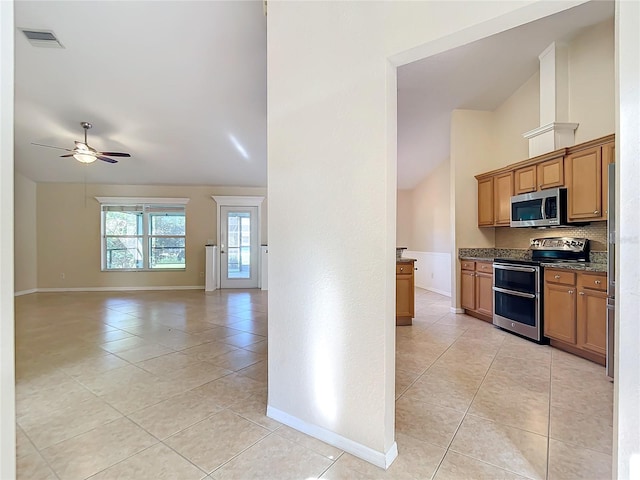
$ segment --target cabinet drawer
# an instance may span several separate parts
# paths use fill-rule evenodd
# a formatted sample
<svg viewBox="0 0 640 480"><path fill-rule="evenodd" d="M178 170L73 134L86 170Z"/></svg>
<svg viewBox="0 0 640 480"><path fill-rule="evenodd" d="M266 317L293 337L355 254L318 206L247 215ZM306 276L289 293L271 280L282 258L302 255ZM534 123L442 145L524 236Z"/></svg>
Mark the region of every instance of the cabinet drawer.
<svg viewBox="0 0 640 480"><path fill-rule="evenodd" d="M575 272L560 270L550 270L546 269L545 272L545 280L546 282L563 284L568 285L575 285L576 281L576 274Z"/></svg>
<svg viewBox="0 0 640 480"><path fill-rule="evenodd" d="M397 263L396 266L396 274L409 274L413 273L413 264L411 263Z"/></svg>
<svg viewBox="0 0 640 480"><path fill-rule="evenodd" d="M475 270L479 272L489 273L493 273L493 265L492 263L478 262L477 261Z"/></svg>
<svg viewBox="0 0 640 480"><path fill-rule="evenodd" d="M473 261L461 261L461 266L462 270L475 270L475 262Z"/></svg>
<svg viewBox="0 0 640 480"><path fill-rule="evenodd" d="M580 286L583 288L593 289L595 290L606 291L607 287L607 277L603 275L593 275L581 273L580 278Z"/></svg>

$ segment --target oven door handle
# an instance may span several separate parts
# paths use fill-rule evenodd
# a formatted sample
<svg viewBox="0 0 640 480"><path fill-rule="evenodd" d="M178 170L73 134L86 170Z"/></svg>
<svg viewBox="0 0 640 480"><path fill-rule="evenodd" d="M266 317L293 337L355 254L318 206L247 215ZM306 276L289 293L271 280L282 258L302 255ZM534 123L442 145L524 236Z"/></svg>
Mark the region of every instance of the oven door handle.
<svg viewBox="0 0 640 480"><path fill-rule="evenodd" d="M507 265L499 264L493 264L494 268L496 269L514 271L533 273L537 271L537 267L524 267Z"/></svg>
<svg viewBox="0 0 640 480"><path fill-rule="evenodd" d="M494 286L493 291L517 296L531 299L536 298L535 294L524 293L511 290L509 290Z"/></svg>

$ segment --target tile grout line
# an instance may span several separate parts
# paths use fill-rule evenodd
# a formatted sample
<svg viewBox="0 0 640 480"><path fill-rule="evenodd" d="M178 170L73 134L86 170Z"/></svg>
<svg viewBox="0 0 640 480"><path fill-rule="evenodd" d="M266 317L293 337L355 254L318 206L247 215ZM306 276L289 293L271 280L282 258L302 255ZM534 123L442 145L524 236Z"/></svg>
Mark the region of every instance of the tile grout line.
<svg viewBox="0 0 640 480"><path fill-rule="evenodd" d="M549 381L549 388L548 411L547 441L546 458L546 474L545 479L548 480L549 478L550 464L550 447L551 435L550 437L551 423L552 397L553 391L553 376L554 356L552 351L549 356L550 356Z"/></svg>
<svg viewBox="0 0 640 480"><path fill-rule="evenodd" d="M432 478L434 478L439 470L446 456L450 450L450 448L456 436L459 431L462 424L467 416L472 404L475 399L487 376L504 342L504 336L500 345L500 346L494 355L492 360L490 364L474 394L472 399L464 413L462 417L445 450L445 454L439 463L436 469ZM453 346L456 342L451 345Z"/></svg>

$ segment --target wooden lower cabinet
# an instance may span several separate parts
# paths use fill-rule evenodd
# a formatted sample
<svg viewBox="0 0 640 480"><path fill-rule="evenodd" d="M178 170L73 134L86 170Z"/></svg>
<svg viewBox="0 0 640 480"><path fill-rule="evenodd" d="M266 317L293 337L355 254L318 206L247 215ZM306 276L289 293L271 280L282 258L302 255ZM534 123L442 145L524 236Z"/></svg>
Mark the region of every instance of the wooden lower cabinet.
<svg viewBox="0 0 640 480"><path fill-rule="evenodd" d="M463 261L461 265L461 306L467 314L492 323L493 311L493 266L491 262L483 262Z"/></svg>
<svg viewBox="0 0 640 480"><path fill-rule="evenodd" d="M493 274L477 272L475 279L476 281L475 286L476 308L476 313L489 317L492 322L493 310L493 293L492 288L493 278Z"/></svg>
<svg viewBox="0 0 640 480"><path fill-rule="evenodd" d="M415 315L415 290L414 261L410 259L409 261L397 262L396 267L396 324L401 326L412 325L412 320Z"/></svg>
<svg viewBox="0 0 640 480"><path fill-rule="evenodd" d="M575 286L571 286L549 283L545 285L544 300L544 335L548 337L566 342L572 344L576 344L576 317Z"/></svg>
<svg viewBox="0 0 640 480"><path fill-rule="evenodd" d="M606 274L593 272L576 272L570 270L545 268L544 299L544 333L551 341L551 345L604 365L606 353L606 291L607 279Z"/></svg>
<svg viewBox="0 0 640 480"><path fill-rule="evenodd" d="M607 283L605 275L592 275L584 274L579 277L578 283L577 312L577 317L581 320L578 323L577 337L578 347L606 357L606 305L607 301L606 286Z"/></svg>

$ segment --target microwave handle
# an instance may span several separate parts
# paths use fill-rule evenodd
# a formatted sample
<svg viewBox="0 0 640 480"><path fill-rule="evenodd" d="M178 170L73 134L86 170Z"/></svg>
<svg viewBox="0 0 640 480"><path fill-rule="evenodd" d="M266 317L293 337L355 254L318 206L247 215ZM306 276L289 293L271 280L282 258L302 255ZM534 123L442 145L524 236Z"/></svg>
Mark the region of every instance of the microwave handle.
<svg viewBox="0 0 640 480"><path fill-rule="evenodd" d="M546 203L548 200L548 198L543 198L541 204L541 219L544 220L546 219L545 211Z"/></svg>

